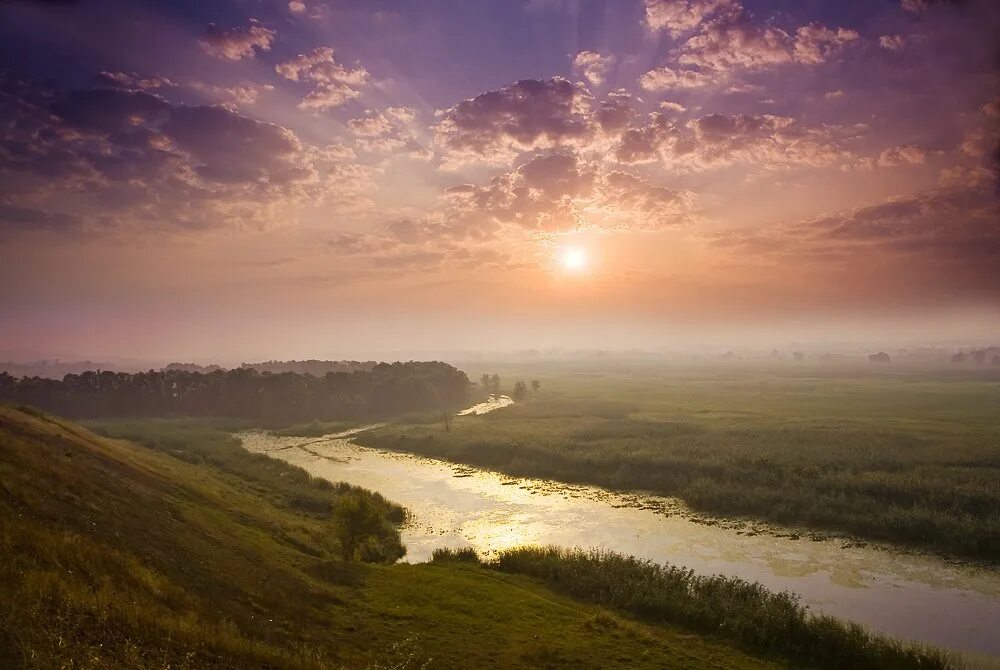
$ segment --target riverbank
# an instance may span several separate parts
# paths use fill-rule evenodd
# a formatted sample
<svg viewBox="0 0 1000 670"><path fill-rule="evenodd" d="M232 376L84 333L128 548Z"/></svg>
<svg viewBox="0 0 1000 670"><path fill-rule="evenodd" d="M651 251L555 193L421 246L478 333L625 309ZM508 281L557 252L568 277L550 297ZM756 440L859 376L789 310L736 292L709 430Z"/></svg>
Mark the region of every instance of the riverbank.
<svg viewBox="0 0 1000 670"><path fill-rule="evenodd" d="M610 491L596 487L509 476L429 458L362 447L349 438L321 440L277 437L264 431L240 434L245 449L282 458L320 477L349 482L377 491L407 506L410 515L402 530L408 561L429 561L435 549L471 546L489 561L504 551L524 545L599 548L692 569L699 575L728 575L763 584L773 592L796 592L809 609L859 623L885 634L1000 659L1000 642L984 622L1000 620L1000 575L993 569L942 560L932 555L854 544L815 535L773 534L758 524L722 523L692 512L676 499Z"/></svg>
<svg viewBox="0 0 1000 670"><path fill-rule="evenodd" d="M393 423L357 438L365 446L421 455L494 470L516 477L534 477L677 497L697 511L800 527L938 552L943 555L1000 564L1000 463L997 450L1000 433L994 410L1000 403L1000 382L982 378L871 375L860 372L824 378L807 373L764 376L760 371L724 373L714 370L635 378L612 374L543 378L542 389L526 402L484 415L456 417L449 425Z"/></svg>
<svg viewBox="0 0 1000 670"><path fill-rule="evenodd" d="M439 550L434 553L434 563L470 563L505 573L528 575L563 593L625 611L643 620L678 625L697 632L727 639L747 649L788 658L797 666L812 668L890 670L894 668L943 668L951 665L943 654L875 635L857 625L845 623L828 616L810 613L791 593L771 593L759 585L721 576L703 577L683 568L665 566L612 552L561 549L556 547L524 547L504 551L488 562L481 561L472 550Z"/></svg>

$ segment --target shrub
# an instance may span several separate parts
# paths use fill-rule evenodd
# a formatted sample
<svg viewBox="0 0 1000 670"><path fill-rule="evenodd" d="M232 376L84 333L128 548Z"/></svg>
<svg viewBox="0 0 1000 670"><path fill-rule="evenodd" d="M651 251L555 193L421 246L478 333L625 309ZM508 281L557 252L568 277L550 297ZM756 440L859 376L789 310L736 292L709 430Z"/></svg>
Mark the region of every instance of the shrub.
<svg viewBox="0 0 1000 670"><path fill-rule="evenodd" d="M479 557L475 550L471 547L463 547L461 548L443 548L435 549L432 554L432 562L440 563L447 562L466 562L478 564L481 562Z"/></svg>

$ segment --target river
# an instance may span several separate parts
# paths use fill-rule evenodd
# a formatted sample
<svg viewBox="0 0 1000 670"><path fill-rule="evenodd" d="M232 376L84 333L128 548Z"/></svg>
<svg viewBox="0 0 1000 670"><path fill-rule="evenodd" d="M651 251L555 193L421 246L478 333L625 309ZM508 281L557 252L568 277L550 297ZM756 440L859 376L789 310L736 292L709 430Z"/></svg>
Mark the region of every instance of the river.
<svg viewBox="0 0 1000 670"><path fill-rule="evenodd" d="M358 430L322 438L278 437L262 431L238 434L247 450L281 458L330 481L345 481L377 492L409 509L411 517L401 531L409 562L427 561L435 548L472 546L485 556L508 547L530 544L606 549L694 569L697 573L730 575L761 583L773 590L796 592L809 607L899 638L932 644L957 651L970 668L1000 668L1000 571L913 552L899 551L747 523L708 518L691 513L679 500L657 496L612 492L605 489L508 476L438 460L357 446L351 438Z"/></svg>

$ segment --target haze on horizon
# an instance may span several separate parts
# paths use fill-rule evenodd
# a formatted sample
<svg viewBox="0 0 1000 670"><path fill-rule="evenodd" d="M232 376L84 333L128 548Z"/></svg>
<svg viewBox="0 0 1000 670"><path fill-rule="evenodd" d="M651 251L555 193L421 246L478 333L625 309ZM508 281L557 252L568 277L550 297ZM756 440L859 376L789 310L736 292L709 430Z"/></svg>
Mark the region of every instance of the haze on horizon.
<svg viewBox="0 0 1000 670"><path fill-rule="evenodd" d="M791 0L499 0L474 3L310 0L230 2L82 0L75 2L4 2L0 11L0 356L83 355L232 362L265 358L358 357L393 351L503 351L549 347L622 349L825 342L988 342L1000 332L1000 79L997 48L1000 6L988 0L798 2Z"/></svg>

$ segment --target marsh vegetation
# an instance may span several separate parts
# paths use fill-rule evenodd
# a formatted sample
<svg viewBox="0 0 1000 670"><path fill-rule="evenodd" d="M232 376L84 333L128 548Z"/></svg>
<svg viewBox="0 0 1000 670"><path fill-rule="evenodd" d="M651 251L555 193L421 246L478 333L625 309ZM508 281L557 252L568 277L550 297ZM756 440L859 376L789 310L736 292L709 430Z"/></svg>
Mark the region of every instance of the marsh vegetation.
<svg viewBox="0 0 1000 670"><path fill-rule="evenodd" d="M715 367L636 374L563 372L544 378L544 391L515 406L481 416L457 417L447 432L439 425L394 423L358 437L359 444L435 457L509 473L677 496L698 511L812 528L995 562L1000 560L1000 425L997 421L1000 386L989 374L874 373L860 370L827 370L723 369Z"/></svg>

